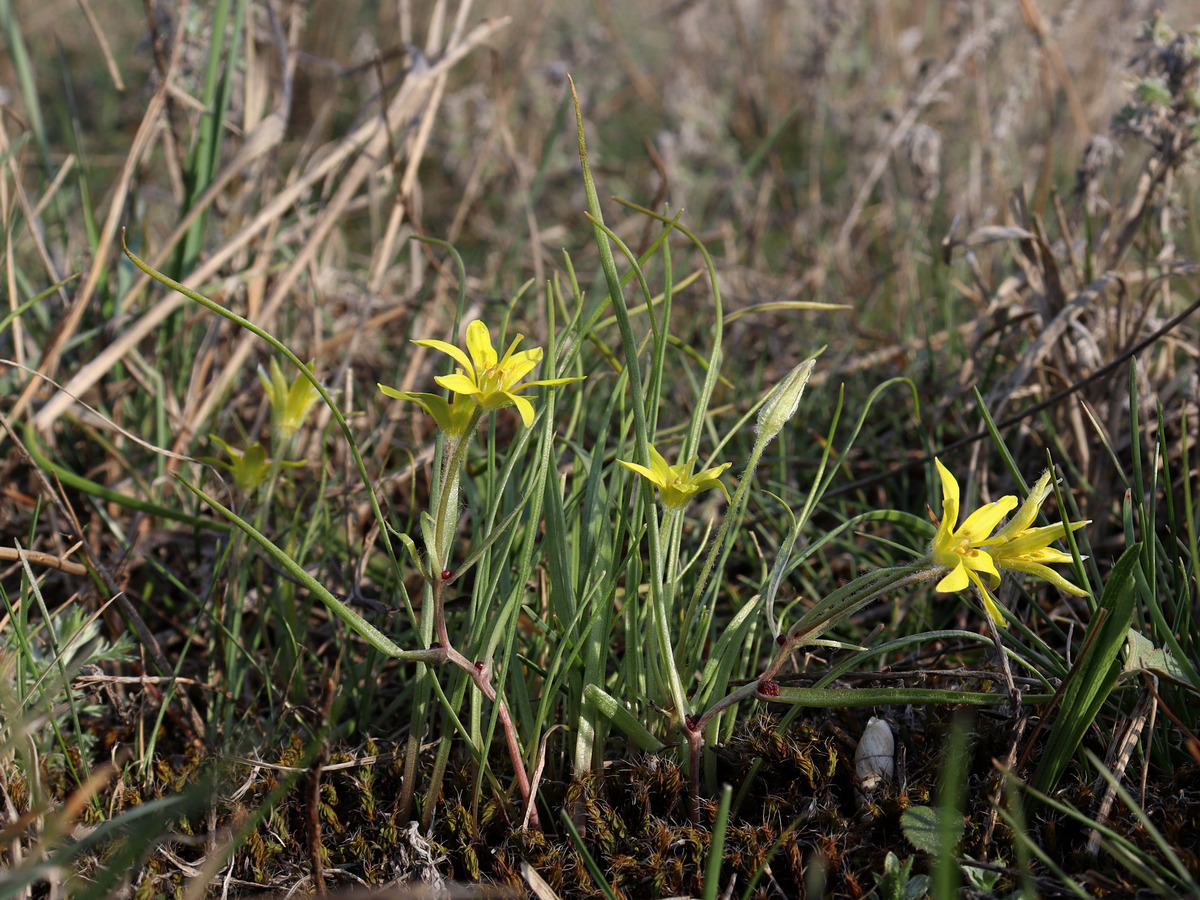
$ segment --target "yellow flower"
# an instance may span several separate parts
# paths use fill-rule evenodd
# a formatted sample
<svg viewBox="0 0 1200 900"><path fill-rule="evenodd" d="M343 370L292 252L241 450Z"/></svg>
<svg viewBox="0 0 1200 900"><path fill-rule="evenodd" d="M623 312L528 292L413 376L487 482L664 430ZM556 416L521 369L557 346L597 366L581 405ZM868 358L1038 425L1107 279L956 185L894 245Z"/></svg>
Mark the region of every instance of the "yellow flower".
<svg viewBox="0 0 1200 900"><path fill-rule="evenodd" d="M654 446L649 446L651 468L621 460L617 460L622 466L645 477L658 488L660 499L668 509L678 509L687 504L696 493L718 487L728 500L728 493L718 476L733 464L727 463L692 474L690 469L698 457L693 457L685 462L670 466Z"/></svg>
<svg viewBox="0 0 1200 900"><path fill-rule="evenodd" d="M269 364L269 375L259 367L259 375L271 406L273 427L278 441L285 442L291 438L300 427L320 395L308 379L299 374L289 386L277 362L273 357ZM306 366L311 373L315 361Z"/></svg>
<svg viewBox="0 0 1200 900"><path fill-rule="evenodd" d="M1087 592L1067 580L1057 572L1049 568L1047 564L1071 563L1071 554L1048 546L1053 542L1085 526L1088 521L1062 522L1049 526L1030 528L1039 509L1052 490L1051 474L1048 470L1040 478L1024 503L1011 520L995 535L991 555L1000 569L1023 572L1045 580L1062 590L1077 596L1086 596Z"/></svg>
<svg viewBox="0 0 1200 900"><path fill-rule="evenodd" d="M1045 472L1016 514L1005 526L993 535L993 531L1003 518L1018 505L1017 497L1008 495L975 511L957 526L960 507L960 489L953 476L939 461L935 460L943 488L943 514L931 546L931 557L934 564L949 570L936 586L939 592L958 592L974 585L993 621L1004 625L1005 616L990 594L1000 583L1000 569L1024 572L1043 579L1066 591L1078 595L1086 594L1045 564L1071 562L1072 556L1047 545L1082 526L1087 522L1065 523L1039 528L1030 527L1051 489L1051 473Z"/></svg>
<svg viewBox="0 0 1200 900"><path fill-rule="evenodd" d="M210 435L210 439L222 448L232 461L228 462L210 457L200 457L201 461L224 469L232 474L236 488L243 493L250 493L267 480L273 461L268 458L266 448L259 442L252 443L243 451L233 447L215 435ZM283 461L280 466L291 468L305 466L305 461Z"/></svg>
<svg viewBox="0 0 1200 900"><path fill-rule="evenodd" d="M467 353L452 344L436 340L417 340L412 343L441 351L452 357L460 366L454 374L436 377L437 384L457 394L471 397L480 409L491 411L515 405L526 428L534 422L534 409L529 400L517 393L531 387L558 385L582 379L574 377L517 383L540 363L544 352L539 348L517 352L517 347L524 335L518 334L502 358L497 355L486 326L478 319L467 325L466 335ZM433 415L432 408L422 403ZM413 394L404 399L416 399Z"/></svg>

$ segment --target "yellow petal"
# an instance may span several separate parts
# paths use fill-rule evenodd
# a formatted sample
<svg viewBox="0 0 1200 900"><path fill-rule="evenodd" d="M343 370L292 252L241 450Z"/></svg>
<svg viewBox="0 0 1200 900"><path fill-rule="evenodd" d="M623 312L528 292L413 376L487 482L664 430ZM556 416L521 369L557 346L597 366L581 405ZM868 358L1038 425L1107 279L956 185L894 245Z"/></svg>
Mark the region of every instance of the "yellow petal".
<svg viewBox="0 0 1200 900"><path fill-rule="evenodd" d="M1001 519L1017 506L1017 498L1011 495L1007 495L974 511L956 532L956 536L968 537L972 542L978 544L989 536Z"/></svg>
<svg viewBox="0 0 1200 900"><path fill-rule="evenodd" d="M963 563L970 573L984 572L988 577L990 583L993 588L1000 583L1000 575L991 556L985 552L977 550L973 550L964 557Z"/></svg>
<svg viewBox="0 0 1200 900"><path fill-rule="evenodd" d="M482 393L475 381L469 378L460 371L450 375L435 377L435 382L445 388L459 394L472 395L477 395Z"/></svg>
<svg viewBox="0 0 1200 900"><path fill-rule="evenodd" d="M950 520L949 529L953 531L957 520L960 498L959 486L951 473L935 457L935 465L938 471L942 485L943 505L943 513L945 518Z"/></svg>
<svg viewBox="0 0 1200 900"><path fill-rule="evenodd" d="M464 370L474 375L475 370L471 361L461 349L451 344L438 340L430 339L412 340L415 345L431 348L447 354L462 366Z"/></svg>
<svg viewBox="0 0 1200 900"><path fill-rule="evenodd" d="M640 475L655 484L660 484L654 473L649 469L639 464L629 462L622 460L617 460L618 463L627 469Z"/></svg>
<svg viewBox="0 0 1200 900"><path fill-rule="evenodd" d="M552 386L559 385L573 382L581 380L585 380L586 376L576 376L572 377L567 377L551 379L530 381L509 388L510 391L522 391L529 387Z"/></svg>
<svg viewBox="0 0 1200 900"><path fill-rule="evenodd" d="M502 396L504 397L516 407L521 416L523 423L526 427L532 426L535 416L533 407L529 400L521 396L506 392Z"/></svg>
<svg viewBox="0 0 1200 900"><path fill-rule="evenodd" d="M1045 581L1065 592L1077 596L1088 596L1089 592L1075 585L1064 577L1058 572L1043 565L1025 561L1012 561L1005 564L1006 569L1023 572Z"/></svg>
<svg viewBox="0 0 1200 900"><path fill-rule="evenodd" d="M1065 535L1069 527L1073 531L1087 523L1080 522L1071 524L1062 523L1029 530L1018 534L1010 540L998 545L997 550L1007 557L1017 557L1032 553L1047 546Z"/></svg>
<svg viewBox="0 0 1200 900"><path fill-rule="evenodd" d="M477 377L483 370L497 364L497 355L492 343L487 327L479 320L474 320L468 326L466 332L466 344L474 365L474 373Z"/></svg>
<svg viewBox="0 0 1200 900"><path fill-rule="evenodd" d="M961 591L967 588L970 583L966 568L961 563L955 567L944 577L939 581L935 588L936 591L946 593L953 593Z"/></svg>
<svg viewBox="0 0 1200 900"><path fill-rule="evenodd" d="M1049 494L1053 486L1050 471L1046 470L1039 479L1022 505L1014 516L996 536L1005 538L1017 535L1029 528L1036 518L1041 506Z"/></svg>
<svg viewBox="0 0 1200 900"><path fill-rule="evenodd" d="M981 597L985 610L994 623L1000 627L1007 627L1007 617L1002 609L987 590L981 590Z"/></svg>
<svg viewBox="0 0 1200 900"><path fill-rule="evenodd" d="M518 333L509 346L505 353L500 359L498 364L502 367L507 368L509 362L513 357L514 352L516 348L524 338L524 334ZM540 348L535 348L539 354L540 359Z"/></svg>
<svg viewBox="0 0 1200 900"><path fill-rule="evenodd" d="M651 464L654 474L650 479L657 484L664 487L670 484L674 477L674 473L671 466L667 463L665 459L652 444L648 447Z"/></svg>
<svg viewBox="0 0 1200 900"><path fill-rule="evenodd" d="M541 362L543 352L540 347L528 351L524 351L513 356L507 362L499 364L504 373L504 383L506 387L510 387L519 381Z"/></svg>

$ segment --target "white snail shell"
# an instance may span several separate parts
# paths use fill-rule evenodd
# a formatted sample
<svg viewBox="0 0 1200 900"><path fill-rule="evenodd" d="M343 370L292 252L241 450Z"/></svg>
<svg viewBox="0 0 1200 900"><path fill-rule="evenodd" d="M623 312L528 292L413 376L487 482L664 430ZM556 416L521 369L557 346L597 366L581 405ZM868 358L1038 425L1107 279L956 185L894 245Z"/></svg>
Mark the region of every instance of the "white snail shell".
<svg viewBox="0 0 1200 900"><path fill-rule="evenodd" d="M876 790L883 782L892 780L895 770L893 733L887 721L873 716L866 725L855 754L855 772L859 790L866 793Z"/></svg>

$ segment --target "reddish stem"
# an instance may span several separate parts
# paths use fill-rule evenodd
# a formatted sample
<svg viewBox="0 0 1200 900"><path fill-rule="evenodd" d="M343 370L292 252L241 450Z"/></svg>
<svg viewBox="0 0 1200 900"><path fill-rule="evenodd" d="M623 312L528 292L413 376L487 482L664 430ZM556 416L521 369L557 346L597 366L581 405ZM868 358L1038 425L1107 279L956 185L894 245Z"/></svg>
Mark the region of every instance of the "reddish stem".
<svg viewBox="0 0 1200 900"><path fill-rule="evenodd" d="M531 785L526 771L516 730L504 699L499 696L492 682L492 667L482 663L473 663L455 649L447 647L447 661L466 671L478 689L490 700L498 705L499 716L505 735L506 743L514 769L515 777L525 805L530 811L529 824L532 829L540 831L540 822L535 804L532 798Z"/></svg>

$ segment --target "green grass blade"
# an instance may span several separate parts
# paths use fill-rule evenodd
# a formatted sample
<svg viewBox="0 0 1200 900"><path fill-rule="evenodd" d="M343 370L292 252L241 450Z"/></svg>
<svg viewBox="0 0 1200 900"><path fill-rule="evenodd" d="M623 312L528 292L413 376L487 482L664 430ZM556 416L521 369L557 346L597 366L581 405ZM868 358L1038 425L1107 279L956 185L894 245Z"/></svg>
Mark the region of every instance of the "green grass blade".
<svg viewBox="0 0 1200 900"><path fill-rule="evenodd" d="M606 900L617 900L617 896L603 875L597 863L587 849L579 833L566 810L560 810L560 818L563 823L571 842L582 859L586 868L596 886L603 894Z"/></svg>
<svg viewBox="0 0 1200 900"><path fill-rule="evenodd" d="M1110 574L1101 598L1099 614L1090 627L1085 646L1061 692L1058 714L1032 784L1037 791L1048 794L1053 791L1085 733L1097 716L1122 671L1118 655L1124 646L1133 617L1136 593L1135 574L1141 563L1141 544L1133 544L1123 554Z"/></svg>
<svg viewBox="0 0 1200 900"><path fill-rule="evenodd" d="M1010 701L1007 694L919 688L885 688L875 689L861 688L849 689L803 688L780 686L777 694L765 694L760 691L756 696L761 700L791 704L804 707L833 709L858 707L944 704L948 705L1001 706ZM1029 694L1022 697L1023 703L1034 704L1049 702L1054 694Z"/></svg>
<svg viewBox="0 0 1200 900"><path fill-rule="evenodd" d="M394 659L431 662L439 659L439 650L403 650L380 632L371 624L339 600L284 551L263 534L243 519L203 491L182 478L177 478L181 483L254 541L290 576L298 581L325 603L328 608L378 651Z"/></svg>
<svg viewBox="0 0 1200 900"><path fill-rule="evenodd" d="M732 798L732 786L726 783L722 788L717 811L713 826L708 856L706 863L702 895L702 900L716 900L718 893L730 807Z"/></svg>
<svg viewBox="0 0 1200 900"><path fill-rule="evenodd" d="M613 723L630 740L643 751L654 753L661 751L666 746L657 738L623 705L609 694L596 685L589 684L584 687L584 696L597 712Z"/></svg>

